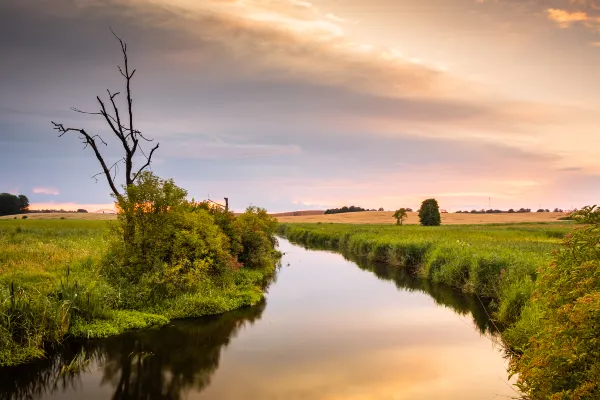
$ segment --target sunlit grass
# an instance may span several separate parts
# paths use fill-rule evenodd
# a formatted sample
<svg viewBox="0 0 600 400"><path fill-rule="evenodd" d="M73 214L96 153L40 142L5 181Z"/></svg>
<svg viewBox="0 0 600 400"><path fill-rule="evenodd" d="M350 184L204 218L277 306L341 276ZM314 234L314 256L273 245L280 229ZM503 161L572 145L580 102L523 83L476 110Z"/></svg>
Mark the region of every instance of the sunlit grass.
<svg viewBox="0 0 600 400"><path fill-rule="evenodd" d="M549 264L554 250L559 246L562 237L572 229L572 222L555 223L534 223L479 225L449 225L437 227L343 224L282 224L279 231L292 241L328 247L349 252L358 256L411 269L414 273L438 283L446 284L464 292L476 294L493 300L494 315L499 324L510 325L520 318L521 311L529 300L539 268Z"/></svg>
<svg viewBox="0 0 600 400"><path fill-rule="evenodd" d="M275 272L266 270L240 270L235 276L234 284L224 288L207 281L196 293L181 293L166 301L149 304L143 309L133 310L125 309L120 302L124 294L107 283L101 273L101 262L109 246L108 221L62 220L0 220L0 366L17 364L43 356L48 344L57 343L70 336L88 338L105 337L118 334L127 330L167 324L170 319L217 314L257 303L263 299L262 286L265 276Z"/></svg>

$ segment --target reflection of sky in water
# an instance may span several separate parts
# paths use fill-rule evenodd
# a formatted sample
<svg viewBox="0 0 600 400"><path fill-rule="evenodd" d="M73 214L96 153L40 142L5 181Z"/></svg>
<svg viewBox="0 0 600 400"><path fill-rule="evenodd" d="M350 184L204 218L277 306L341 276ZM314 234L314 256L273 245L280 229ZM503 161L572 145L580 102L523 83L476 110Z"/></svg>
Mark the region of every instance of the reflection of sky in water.
<svg viewBox="0 0 600 400"><path fill-rule="evenodd" d="M505 365L501 352L475 328L471 314L459 315L452 308L439 306L430 295L417 291L399 290L392 281L379 279L371 272L363 270L335 253L306 251L283 240L280 247L286 254L277 282L270 287L266 305L217 318L177 322L173 327L124 335L98 344L101 359L97 359L90 374L83 374L76 379L75 390L59 391L43 399L66 399L147 398L186 399L346 400L497 399L517 395L507 384ZM437 287L436 299L468 311L467 299ZM140 365L129 355L141 350L156 353ZM129 396L119 392L122 382L127 382ZM174 382L178 386L172 393L167 391ZM254 319L254 324L241 322ZM130 387L142 388L139 393ZM123 373L128 366L130 375Z"/></svg>
<svg viewBox="0 0 600 400"><path fill-rule="evenodd" d="M459 316L450 309L438 306L425 294L399 291L392 283L379 280L371 273L360 269L336 254L305 251L282 240L281 249L287 253L284 265L288 263L269 292L267 306L260 320L254 326L244 329L223 353L219 369L213 377L211 386L198 397L214 399L485 399L516 395L506 383L505 363L498 349L474 328L469 316Z"/></svg>

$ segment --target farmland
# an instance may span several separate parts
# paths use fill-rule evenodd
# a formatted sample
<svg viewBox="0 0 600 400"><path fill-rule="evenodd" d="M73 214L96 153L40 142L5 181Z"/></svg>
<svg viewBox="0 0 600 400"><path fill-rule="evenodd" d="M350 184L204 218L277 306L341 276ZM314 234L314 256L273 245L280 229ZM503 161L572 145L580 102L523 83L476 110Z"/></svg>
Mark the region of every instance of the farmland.
<svg viewBox="0 0 600 400"><path fill-rule="evenodd" d="M490 214L441 213L443 225L497 224L508 223L533 222L554 222L567 215L567 213L541 212L533 212L529 213L512 213ZM324 215L326 214L310 215L288 216L276 216L280 223L333 223L356 224L395 224L396 220L393 217L393 212L389 211L377 212L379 211L368 211L366 212L358 212ZM404 224L419 224L417 212L409 212Z"/></svg>

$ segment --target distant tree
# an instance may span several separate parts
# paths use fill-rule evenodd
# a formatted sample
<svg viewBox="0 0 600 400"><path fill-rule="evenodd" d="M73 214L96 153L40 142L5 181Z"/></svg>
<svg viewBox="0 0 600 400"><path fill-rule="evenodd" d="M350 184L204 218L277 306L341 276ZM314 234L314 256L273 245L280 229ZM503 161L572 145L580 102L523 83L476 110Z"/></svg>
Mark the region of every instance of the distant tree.
<svg viewBox="0 0 600 400"><path fill-rule="evenodd" d="M538 213L543 212L545 212L545 210L543 209L538 209L537 211Z"/></svg>
<svg viewBox="0 0 600 400"><path fill-rule="evenodd" d="M515 211L515 210L511 208L511 209L508 210L508 213L514 213Z"/></svg>
<svg viewBox="0 0 600 400"><path fill-rule="evenodd" d="M29 200L25 195L19 195L18 198L20 202L20 212L23 213L27 213L30 205Z"/></svg>
<svg viewBox="0 0 600 400"><path fill-rule="evenodd" d="M13 195L9 193L0 193L0 215L10 215L19 214L21 210L21 201L18 196Z"/></svg>
<svg viewBox="0 0 600 400"><path fill-rule="evenodd" d="M381 212L385 210L383 209L385 208L381 207L377 210Z"/></svg>
<svg viewBox="0 0 600 400"><path fill-rule="evenodd" d="M88 211L84 209L77 209L77 213L88 213Z"/></svg>
<svg viewBox="0 0 600 400"><path fill-rule="evenodd" d="M371 210L356 206L352 206L348 207L349 206L344 206L340 208L328 209L325 212L325 214L335 214L342 213L355 212L372 211L376 211L373 209Z"/></svg>
<svg viewBox="0 0 600 400"><path fill-rule="evenodd" d="M407 216L407 212L405 208L401 208L397 210L396 210L393 216L396 220L397 221L396 224L398 225L402 225Z"/></svg>
<svg viewBox="0 0 600 400"><path fill-rule="evenodd" d="M406 208L406 211L409 212L413 212L413 209L411 208Z"/></svg>
<svg viewBox="0 0 600 400"><path fill-rule="evenodd" d="M432 198L433 199L427 199L423 201L419 211L419 218L421 225L426 226L439 226L441 223L441 217L437 200Z"/></svg>
<svg viewBox="0 0 600 400"><path fill-rule="evenodd" d="M558 212L562 213L563 211L562 209L556 208L553 210L553 212L558 213Z"/></svg>

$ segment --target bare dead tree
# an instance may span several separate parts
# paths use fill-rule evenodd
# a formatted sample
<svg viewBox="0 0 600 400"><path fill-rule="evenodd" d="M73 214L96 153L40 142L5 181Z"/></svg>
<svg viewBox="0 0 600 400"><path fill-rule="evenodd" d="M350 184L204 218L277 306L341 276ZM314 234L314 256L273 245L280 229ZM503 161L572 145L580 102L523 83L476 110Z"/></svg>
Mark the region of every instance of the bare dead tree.
<svg viewBox="0 0 600 400"><path fill-rule="evenodd" d="M147 154L142 148L141 141L150 142L154 140L146 138L139 130L134 128L131 86L131 81L137 69L130 70L126 44L111 28L111 33L119 41L124 60L123 68L118 64L118 70L125 80L126 86L127 107L126 114L122 116L115 101L120 92L113 93L107 89L108 97L110 104L108 110L100 96L95 97L100 107L99 112L88 112L72 107L73 111L84 114L101 116L109 126L112 134L116 136L121 144L125 155L116 162L109 166L106 162L100 150L100 146L108 146L99 134L93 134L82 128L66 127L62 124L52 121L55 130L59 131L59 138L70 132L78 133L85 148L90 147L93 151L103 171L91 177L97 180L98 176L104 175L109 185L111 190L118 200L122 199L123 195L118 189L116 179L120 164L125 164L125 183L126 187L134 183L142 171L150 167L154 153L159 147L158 142ZM136 170L134 169L133 160L139 150L142 154L146 162Z"/></svg>

